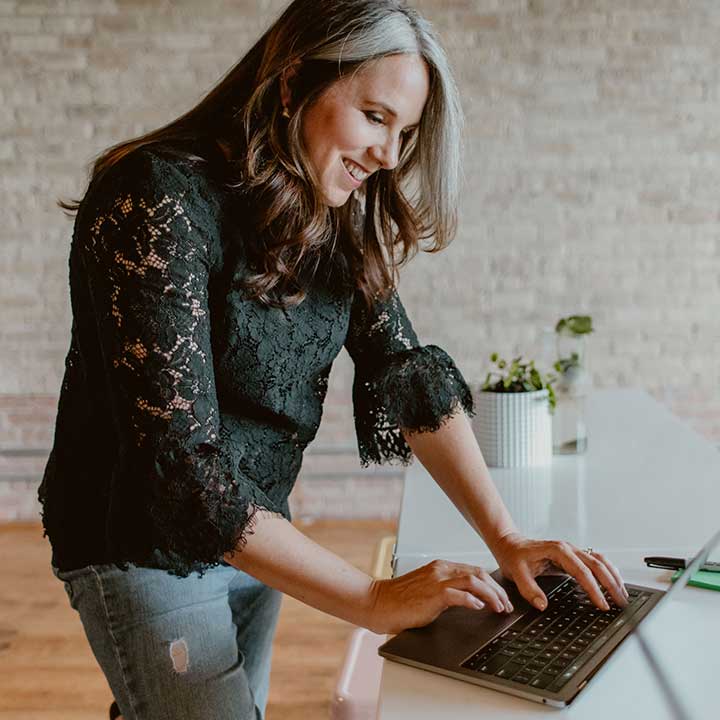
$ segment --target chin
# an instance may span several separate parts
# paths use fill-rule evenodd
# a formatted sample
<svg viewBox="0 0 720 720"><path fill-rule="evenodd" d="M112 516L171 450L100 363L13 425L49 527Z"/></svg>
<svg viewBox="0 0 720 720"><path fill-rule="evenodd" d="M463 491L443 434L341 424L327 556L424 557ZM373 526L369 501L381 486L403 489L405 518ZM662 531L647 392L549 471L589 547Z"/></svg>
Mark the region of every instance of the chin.
<svg viewBox="0 0 720 720"><path fill-rule="evenodd" d="M351 193L341 191L337 191L337 192L329 194L323 192L323 200L326 205L330 207L340 207L344 205L349 200Z"/></svg>
<svg viewBox="0 0 720 720"><path fill-rule="evenodd" d="M326 177L324 182L320 182L318 186L323 204L329 207L340 207L346 204L352 195L352 190L348 189L345 185L340 183L333 175L327 174L331 177Z"/></svg>
<svg viewBox="0 0 720 720"><path fill-rule="evenodd" d="M336 202L331 203L327 203L329 207L341 207L346 204L349 199L349 195L343 199Z"/></svg>

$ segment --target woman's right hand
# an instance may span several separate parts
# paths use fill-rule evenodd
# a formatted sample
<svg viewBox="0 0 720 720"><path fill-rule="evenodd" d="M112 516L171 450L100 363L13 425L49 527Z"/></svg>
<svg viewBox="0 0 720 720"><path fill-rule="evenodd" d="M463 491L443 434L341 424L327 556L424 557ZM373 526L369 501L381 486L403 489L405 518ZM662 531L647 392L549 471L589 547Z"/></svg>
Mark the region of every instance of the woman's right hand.
<svg viewBox="0 0 720 720"><path fill-rule="evenodd" d="M471 565L440 560L434 560L428 564L397 578L376 580L372 583L369 621L366 627L379 634L396 634L405 629L425 626L450 606L459 606L475 609L487 607L496 612L512 612L513 608L504 589L482 568Z"/></svg>

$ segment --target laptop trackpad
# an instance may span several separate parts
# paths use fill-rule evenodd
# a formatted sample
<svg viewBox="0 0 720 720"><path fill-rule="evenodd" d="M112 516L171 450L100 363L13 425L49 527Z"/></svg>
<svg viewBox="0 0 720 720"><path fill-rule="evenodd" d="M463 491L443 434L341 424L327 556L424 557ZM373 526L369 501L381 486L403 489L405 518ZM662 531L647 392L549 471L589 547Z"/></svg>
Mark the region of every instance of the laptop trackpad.
<svg viewBox="0 0 720 720"><path fill-rule="evenodd" d="M513 613L497 613L490 609L476 610L463 607L450 607L429 624L423 627L404 630L386 643L383 649L388 655L397 655L418 661L457 670L459 663L509 626L532 607L521 595L513 582L501 576L498 569L491 575L506 591L515 609ZM564 574L537 576L536 581L545 593L549 593L568 577Z"/></svg>

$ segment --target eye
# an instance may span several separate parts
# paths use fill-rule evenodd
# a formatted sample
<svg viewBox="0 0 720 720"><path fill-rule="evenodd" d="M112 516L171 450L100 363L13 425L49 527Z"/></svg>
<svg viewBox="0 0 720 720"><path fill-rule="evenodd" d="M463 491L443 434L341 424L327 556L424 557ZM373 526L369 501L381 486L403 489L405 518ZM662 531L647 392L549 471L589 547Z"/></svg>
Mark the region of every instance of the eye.
<svg viewBox="0 0 720 720"><path fill-rule="evenodd" d="M368 119L371 123L379 125L383 125L384 123L382 116L372 112L367 111L365 114Z"/></svg>

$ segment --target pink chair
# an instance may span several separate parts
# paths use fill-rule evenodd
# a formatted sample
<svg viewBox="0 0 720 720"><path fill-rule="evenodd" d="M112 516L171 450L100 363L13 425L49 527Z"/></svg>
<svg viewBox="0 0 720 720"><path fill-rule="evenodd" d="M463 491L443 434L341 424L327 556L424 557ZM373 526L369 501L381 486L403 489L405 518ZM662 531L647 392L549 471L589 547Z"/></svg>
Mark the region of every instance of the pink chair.
<svg viewBox="0 0 720 720"><path fill-rule="evenodd" d="M330 710L330 720L376 720L382 669L384 660L377 653L378 647L386 641L387 635L374 633L364 628L357 628L352 633L344 660L337 679ZM372 573L375 578L392 578L392 552L396 538L388 535L380 541L375 550Z"/></svg>

